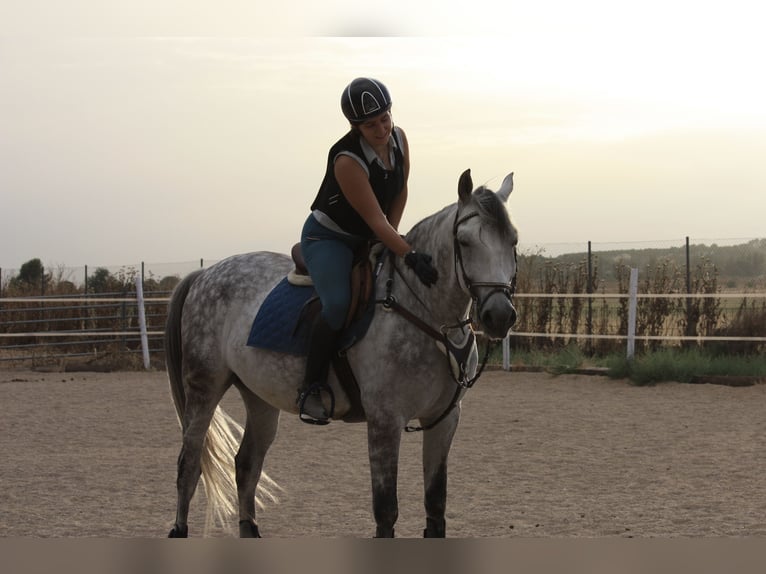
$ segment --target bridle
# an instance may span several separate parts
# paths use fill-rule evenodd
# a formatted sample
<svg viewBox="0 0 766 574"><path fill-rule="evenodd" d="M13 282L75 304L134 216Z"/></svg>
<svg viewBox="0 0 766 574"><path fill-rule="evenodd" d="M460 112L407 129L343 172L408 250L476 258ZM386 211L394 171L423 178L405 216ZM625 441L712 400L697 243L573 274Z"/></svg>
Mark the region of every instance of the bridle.
<svg viewBox="0 0 766 574"><path fill-rule="evenodd" d="M428 308L417 296L395 264L395 254L390 252L390 272L386 284L386 295L384 299L376 301L386 310L396 312L439 343L444 345L449 370L457 386L455 393L447 409L434 421L423 427L406 426L404 430L410 432L429 430L437 425L455 408L463 391L472 387L482 374L494 344L487 343L482 360L474 376L469 379L466 372L468 353L475 343L475 334L471 326L474 322L469 308L468 317L453 325L444 325L438 330L401 305L392 293L395 273L399 275L408 289L424 308ZM459 284L468 291L472 301L471 307L476 307L479 313L482 305L476 288L490 287L490 292L484 297L484 303L495 293L503 293L511 303L516 289L516 250L514 246L514 276L507 282L484 282L472 281L466 272L461 249L457 236L459 225L479 215L476 211L459 218L459 206L453 224L454 265L455 275ZM446 335L450 330L461 329L469 326L469 335L461 348L457 348ZM459 374L455 375L452 366L452 357L456 358Z"/></svg>
<svg viewBox="0 0 766 574"><path fill-rule="evenodd" d="M469 278L465 268L461 248L457 236L459 226L463 223L475 217L479 216L479 213L475 212L459 217L459 209L455 216L455 220L453 224L453 245L455 274L460 284L462 278L462 285L468 292L479 313L482 305L476 288L483 287L489 287L490 291L484 296L484 303L494 294L499 292L506 296L511 303L516 290L517 262L517 256L516 247L513 248L514 264L514 275L507 283L501 282L483 282L473 281Z"/></svg>

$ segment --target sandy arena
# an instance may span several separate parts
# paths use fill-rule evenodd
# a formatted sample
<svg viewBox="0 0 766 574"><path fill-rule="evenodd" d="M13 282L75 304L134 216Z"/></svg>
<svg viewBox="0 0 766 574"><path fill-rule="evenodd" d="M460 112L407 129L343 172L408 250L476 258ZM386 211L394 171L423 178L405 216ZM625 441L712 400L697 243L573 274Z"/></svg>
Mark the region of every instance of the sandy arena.
<svg viewBox="0 0 766 574"><path fill-rule="evenodd" d="M487 372L463 400L463 414L450 457L447 535L451 537L731 537L766 536L766 385L740 387L667 383L644 388L601 376ZM164 372L64 373L0 370L0 537L165 537L173 522L175 509L175 465L181 440ZM364 425L337 422L322 428L301 424L295 416L283 414L279 434L266 462L266 470L284 489L280 503L261 512L257 523L266 537L369 537L374 533ZM400 514L397 537L420 537L424 526L419 434L403 435L399 485ZM202 536L204 496L200 487L190 515L190 536ZM241 422L243 411L235 390L224 399L223 406ZM224 530L211 535L229 536Z"/></svg>

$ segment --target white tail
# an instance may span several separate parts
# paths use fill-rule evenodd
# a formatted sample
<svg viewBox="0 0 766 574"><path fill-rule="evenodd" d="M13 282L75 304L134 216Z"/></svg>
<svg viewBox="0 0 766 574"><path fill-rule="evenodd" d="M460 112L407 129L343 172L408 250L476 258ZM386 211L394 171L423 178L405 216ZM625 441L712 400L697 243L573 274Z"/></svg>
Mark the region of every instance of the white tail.
<svg viewBox="0 0 766 574"><path fill-rule="evenodd" d="M221 408L217 406L216 411L207 433L202 452L201 463L202 479L208 503L207 507L204 534L208 535L210 530L218 525L228 530L236 521L231 519L238 517L238 503L234 459L243 435L243 427ZM263 508L266 502L278 503L276 492L282 489L264 471L260 478L256 494L256 503L259 508Z"/></svg>

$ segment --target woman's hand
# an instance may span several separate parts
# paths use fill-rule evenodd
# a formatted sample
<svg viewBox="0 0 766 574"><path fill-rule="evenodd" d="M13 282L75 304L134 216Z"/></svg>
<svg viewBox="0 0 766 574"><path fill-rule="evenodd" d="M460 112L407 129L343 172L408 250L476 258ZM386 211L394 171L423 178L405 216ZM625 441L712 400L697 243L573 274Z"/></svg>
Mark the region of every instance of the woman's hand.
<svg viewBox="0 0 766 574"><path fill-rule="evenodd" d="M432 264L432 257L427 254L417 252L413 250L406 254L404 258L405 263L417 276L423 284L430 288L438 279L438 271Z"/></svg>

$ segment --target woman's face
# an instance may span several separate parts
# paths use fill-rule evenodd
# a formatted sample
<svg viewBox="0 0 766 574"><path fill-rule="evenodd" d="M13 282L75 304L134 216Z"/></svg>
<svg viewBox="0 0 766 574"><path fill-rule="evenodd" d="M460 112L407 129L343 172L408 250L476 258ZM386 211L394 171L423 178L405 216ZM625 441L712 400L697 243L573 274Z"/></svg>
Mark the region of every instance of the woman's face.
<svg viewBox="0 0 766 574"><path fill-rule="evenodd" d="M369 119L357 125L362 135L374 148L388 143L391 133L393 125L390 110L379 115Z"/></svg>

